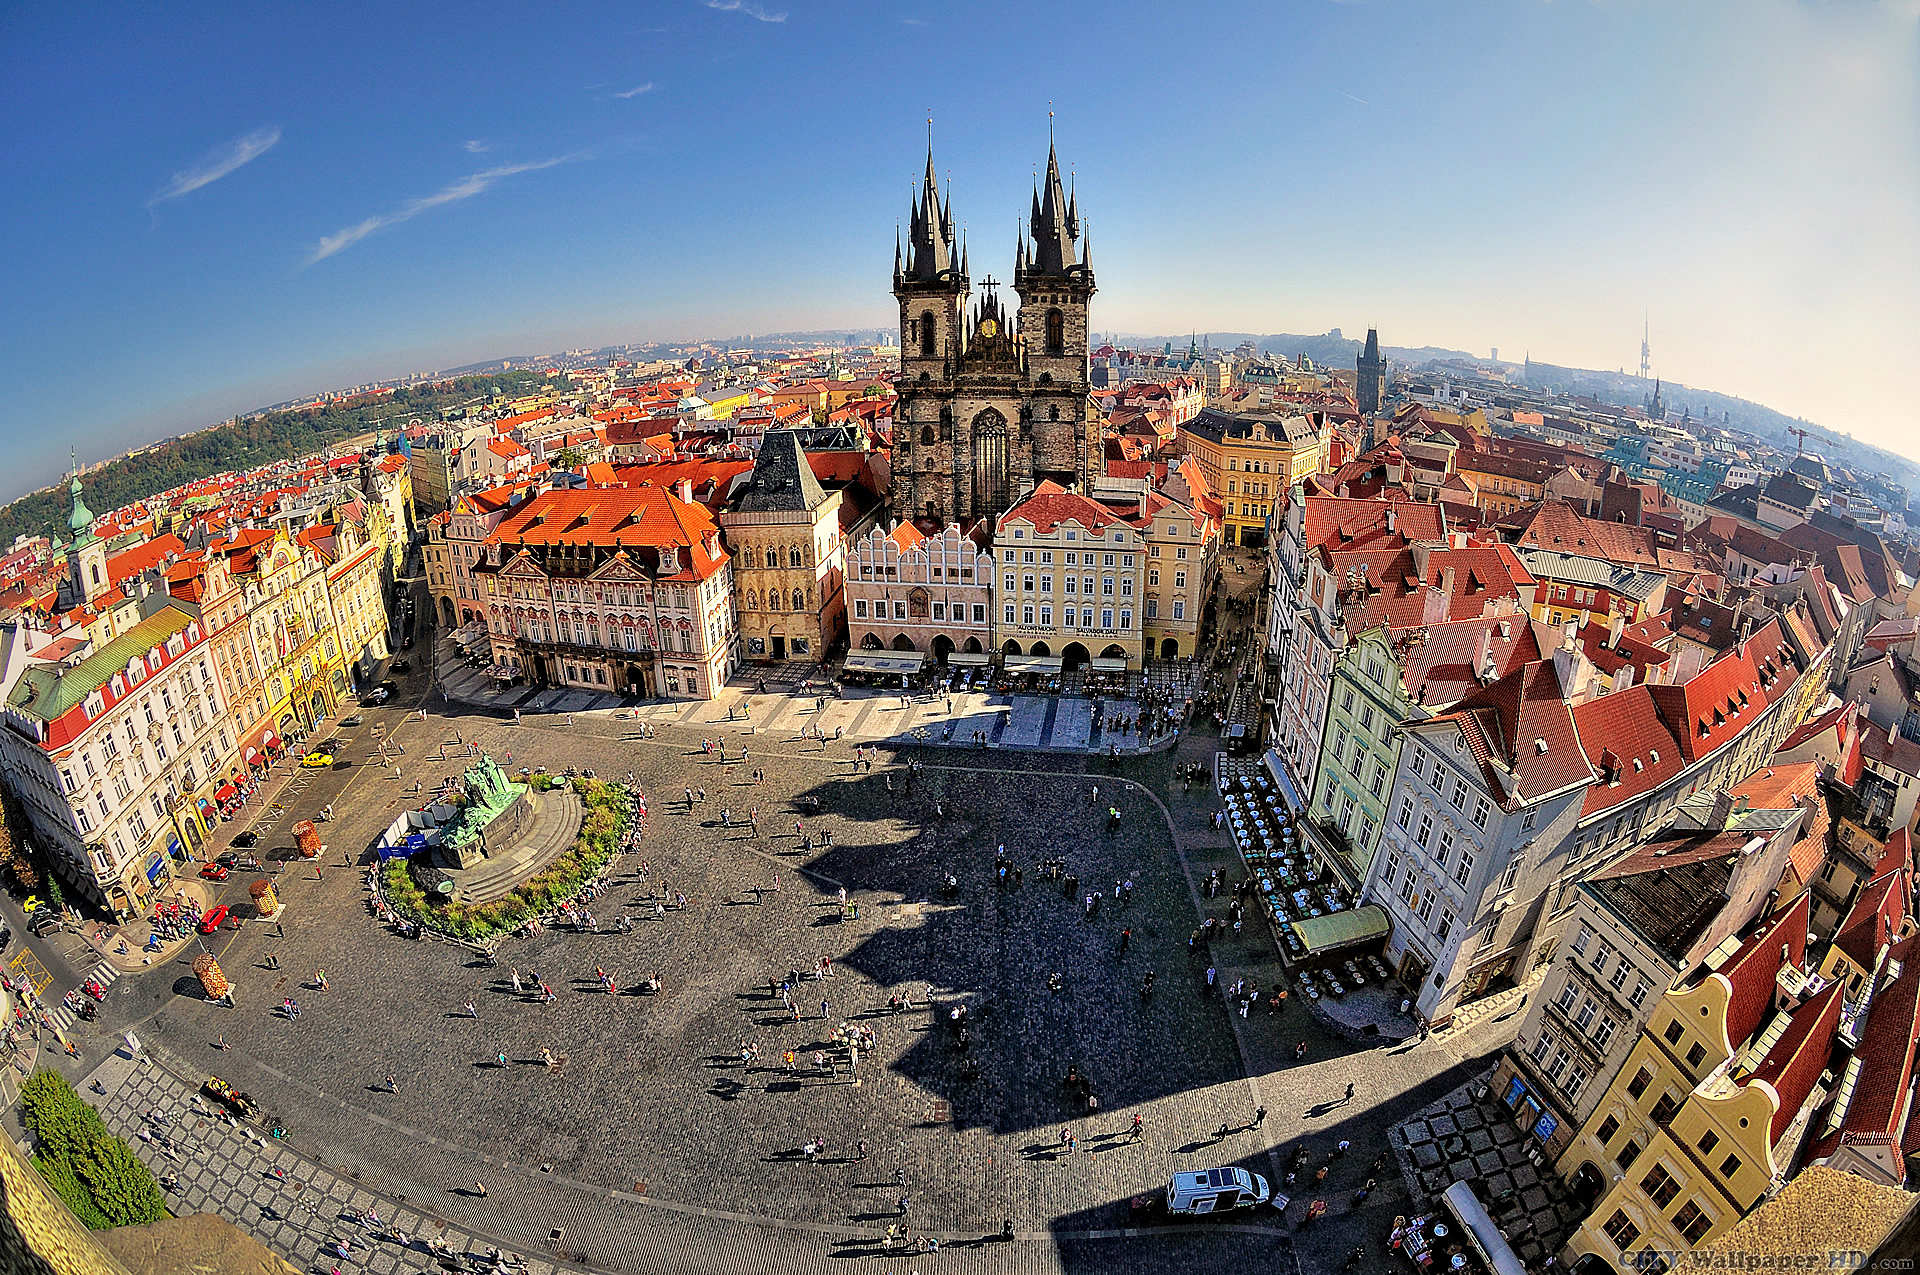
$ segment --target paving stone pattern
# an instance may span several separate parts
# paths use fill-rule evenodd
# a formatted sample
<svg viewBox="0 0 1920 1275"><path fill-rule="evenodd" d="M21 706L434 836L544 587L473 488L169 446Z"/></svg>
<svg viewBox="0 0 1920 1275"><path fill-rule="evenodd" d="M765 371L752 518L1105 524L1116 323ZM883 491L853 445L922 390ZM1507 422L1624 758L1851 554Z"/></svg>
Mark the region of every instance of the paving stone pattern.
<svg viewBox="0 0 1920 1275"><path fill-rule="evenodd" d="M1490 1068L1393 1126L1391 1142L1414 1205L1423 1209L1435 1206L1441 1194L1456 1181L1468 1181L1512 1243L1517 1256L1532 1269L1561 1248L1583 1215L1549 1166L1536 1162L1538 1142L1516 1125L1490 1089Z"/></svg>
<svg viewBox="0 0 1920 1275"><path fill-rule="evenodd" d="M1288 1210L1139 1231L1128 1201L1182 1169L1236 1162L1272 1173L1274 1151L1304 1140L1318 1163L1347 1138L1324 1186L1334 1210L1297 1256L1309 1275L1338 1270L1347 1246L1378 1243L1407 1194L1388 1178L1363 1205L1350 1203L1393 1120L1455 1088L1511 1025L1492 1022L1415 1047L1363 1047L1332 1035L1299 1009L1243 1019L1204 994L1204 966L1269 985L1279 965L1264 935L1189 954L1186 940L1201 915L1225 916L1227 896L1205 900L1194 887L1210 868L1236 869L1232 845L1208 827L1213 788L1172 779L1173 764L1210 763L1217 738L1121 763L1129 783L1082 756L888 750L871 770L852 768L850 742L811 746L706 705L645 739L624 719L446 716L395 724L408 780L434 785L464 760L433 761L439 743L475 740L503 761L587 765L610 777L637 770L651 798L650 832L591 906L604 932L510 940L496 969L454 945L400 940L366 915L360 872L333 866L364 851L407 800L404 783L369 765L328 773L294 801L293 818L333 802L328 864L272 862L287 910L284 932L253 924L212 943L237 989L238 1009L214 1007L198 997L187 952L119 982L100 1025L79 1024L85 1056L96 1060L131 1025L177 1079L172 1108L162 1106L163 1073L131 1074L116 1128L184 1105L209 1070L232 1080L290 1126L293 1146L270 1147L221 1129L193 1127L189 1207L272 1208L247 1222L307 1262L254 1161L279 1154L503 1247L544 1255L550 1230L595 1269L703 1272L846 1270L845 1258L874 1255L878 1270L1139 1271L1294 1260L1285 1230L1298 1222L1306 1192ZM876 1256L904 1192L912 1228L942 1237L938 1257ZM1033 867L1053 855L1107 897L1096 919ZM766 981L831 956L834 977L800 983L798 1023ZM876 1033L854 1074L826 1038L843 1020ZM963 1050L926 1004L968 1005L975 1025ZM511 967L537 969L559 996L551 1005L511 991ZM1027 874L1018 889L994 887L992 849L1002 840ZM1059 1083L1069 1061L1090 1076L1102 1106L1091 1114ZM750 754L724 767L700 746L704 736ZM1134 880L1134 906L1113 906L1114 880ZM631 996L636 980L658 973L662 995ZM1016 1241L975 1243L1011 1218ZM844 918L835 892L844 884L860 915ZM903 757L925 762L909 796ZM1147 968L1159 976L1150 1002L1136 991ZM829 1147L811 1163L799 1148L816 1137ZM615 975L618 995L601 991L596 965ZM292 1022L275 1011L291 995L303 1009ZM1146 1122L1140 1140L1122 1135L1135 1112ZM490 1184L487 1199L459 1194L478 1179ZM708 801L688 809L684 789L705 788ZM960 880L953 898L937 889L947 871ZM737 824L757 804L759 835Z"/></svg>

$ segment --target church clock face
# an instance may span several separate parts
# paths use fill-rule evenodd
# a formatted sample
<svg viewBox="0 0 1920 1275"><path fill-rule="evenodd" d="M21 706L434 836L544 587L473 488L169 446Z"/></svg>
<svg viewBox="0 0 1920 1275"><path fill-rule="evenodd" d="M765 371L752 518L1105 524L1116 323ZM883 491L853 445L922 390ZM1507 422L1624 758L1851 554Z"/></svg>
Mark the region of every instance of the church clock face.
<svg viewBox="0 0 1920 1275"><path fill-rule="evenodd" d="M999 328L996 320L990 318L980 321L980 333L987 338L992 338L997 335Z"/></svg>

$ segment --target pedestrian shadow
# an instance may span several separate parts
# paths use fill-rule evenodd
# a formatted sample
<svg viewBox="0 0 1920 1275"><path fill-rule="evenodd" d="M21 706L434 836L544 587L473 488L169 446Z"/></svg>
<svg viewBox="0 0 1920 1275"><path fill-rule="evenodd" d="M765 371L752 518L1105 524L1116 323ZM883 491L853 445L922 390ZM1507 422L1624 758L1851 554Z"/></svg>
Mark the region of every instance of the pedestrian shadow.
<svg viewBox="0 0 1920 1275"><path fill-rule="evenodd" d="M724 1101L734 1101L747 1091L747 1086L739 1081L723 1077L717 1079L708 1089L708 1093Z"/></svg>
<svg viewBox="0 0 1920 1275"><path fill-rule="evenodd" d="M1328 1114L1342 1106L1349 1100L1344 1099L1325 1100L1307 1109L1303 1114L1305 1118L1314 1119Z"/></svg>

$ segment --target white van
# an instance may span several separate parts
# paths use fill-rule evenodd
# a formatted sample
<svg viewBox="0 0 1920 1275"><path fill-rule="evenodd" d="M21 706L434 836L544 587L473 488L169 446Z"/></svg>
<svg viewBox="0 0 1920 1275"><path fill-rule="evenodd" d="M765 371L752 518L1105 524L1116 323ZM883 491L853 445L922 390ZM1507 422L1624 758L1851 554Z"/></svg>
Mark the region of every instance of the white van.
<svg viewBox="0 0 1920 1275"><path fill-rule="evenodd" d="M1269 1183L1263 1176L1238 1167L1218 1167L1202 1171L1176 1172L1171 1175L1166 1197L1166 1209L1169 1214L1207 1214L1254 1206L1266 1202L1270 1195Z"/></svg>

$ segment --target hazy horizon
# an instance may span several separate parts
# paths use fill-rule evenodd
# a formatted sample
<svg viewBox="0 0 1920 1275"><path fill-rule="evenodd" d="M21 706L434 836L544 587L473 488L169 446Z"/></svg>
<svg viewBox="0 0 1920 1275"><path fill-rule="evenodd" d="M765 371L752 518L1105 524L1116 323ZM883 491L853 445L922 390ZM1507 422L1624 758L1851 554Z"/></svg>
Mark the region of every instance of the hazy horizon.
<svg viewBox="0 0 1920 1275"><path fill-rule="evenodd" d="M982 4L962 24L917 1L754 10L686 2L543 9L538 40L513 21L447 25L432 11L381 10L382 40L330 10L121 14L108 41L85 10L15 10L6 16L0 97L14 120L15 197L0 212L16 277L0 361L12 390L0 426L25 489L56 478L72 445L97 458L309 392L514 353L759 331L891 327L891 242L925 158L927 119L977 277L1011 275L1014 230L1047 147L1048 110L1093 240L1096 329L1382 333L1382 340L1601 369L1636 368L1643 316L1651 316L1654 375L1751 400L1918 459L1904 400L1905 349L1920 308L1920 0L1580 5L1497 0L1462 17L1407 1L1228 7L1182 22L1193 40L1165 41L1165 10L1132 2L1055 10ZM1008 38L1063 53L1006 64ZM1238 50L1287 48L1286 76ZM1203 93L1142 93L1141 82L1207 84Z"/></svg>

